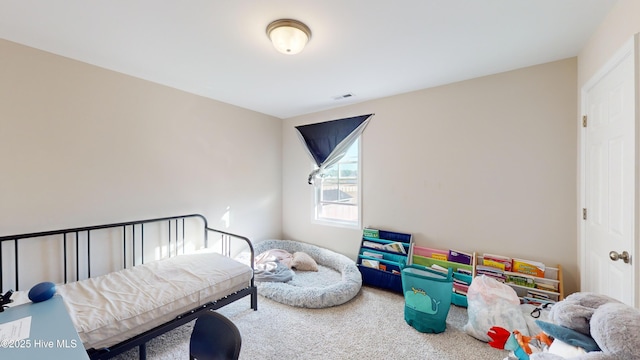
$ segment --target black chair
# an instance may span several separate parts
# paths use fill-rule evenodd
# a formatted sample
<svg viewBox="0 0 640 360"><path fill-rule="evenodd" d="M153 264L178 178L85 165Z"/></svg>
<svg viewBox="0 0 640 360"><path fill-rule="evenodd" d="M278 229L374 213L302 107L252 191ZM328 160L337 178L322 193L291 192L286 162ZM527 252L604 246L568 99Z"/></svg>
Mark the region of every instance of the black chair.
<svg viewBox="0 0 640 360"><path fill-rule="evenodd" d="M225 317L213 311L203 311L196 320L190 339L190 360L238 360L241 347L241 335L235 324Z"/></svg>

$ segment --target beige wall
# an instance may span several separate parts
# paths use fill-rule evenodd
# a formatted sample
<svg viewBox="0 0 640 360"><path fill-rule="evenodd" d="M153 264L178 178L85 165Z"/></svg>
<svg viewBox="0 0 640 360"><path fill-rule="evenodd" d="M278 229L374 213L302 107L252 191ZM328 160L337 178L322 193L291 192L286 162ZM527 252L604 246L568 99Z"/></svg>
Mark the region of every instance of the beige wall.
<svg viewBox="0 0 640 360"><path fill-rule="evenodd" d="M418 244L526 257L564 265L568 291L577 291L576 217L577 189L577 90L627 40L640 29L640 1L621 0L577 58L560 61L281 121L281 120L0 40L0 196L0 233L4 234L189 212L203 212L215 226L225 227L224 215L230 210L230 227L257 239L271 237L282 237L316 243L356 258L361 230L321 226L311 223L311 189L305 182L311 166L292 126L368 113L376 113L363 137L364 225L412 232Z"/></svg>
<svg viewBox="0 0 640 360"><path fill-rule="evenodd" d="M252 238L275 237L281 234L281 120L19 45L0 39L0 235L196 212L207 216L211 226L240 232Z"/></svg>
<svg viewBox="0 0 640 360"><path fill-rule="evenodd" d="M618 49L635 34L640 32L640 1L634 0L618 0L618 2L613 8L594 34L583 48L578 57L578 90L615 54Z"/></svg>
<svg viewBox="0 0 640 360"><path fill-rule="evenodd" d="M318 225L311 222L311 188L305 181L312 165L295 133L294 126L369 113L376 113L363 134L363 225L412 233L417 244L444 248L493 253L539 260L549 264L562 264L568 291L576 291L578 282L576 242L576 102L576 58L560 61L368 102L286 120L283 124L283 230L285 238L314 243L343 253L355 259L362 231Z"/></svg>

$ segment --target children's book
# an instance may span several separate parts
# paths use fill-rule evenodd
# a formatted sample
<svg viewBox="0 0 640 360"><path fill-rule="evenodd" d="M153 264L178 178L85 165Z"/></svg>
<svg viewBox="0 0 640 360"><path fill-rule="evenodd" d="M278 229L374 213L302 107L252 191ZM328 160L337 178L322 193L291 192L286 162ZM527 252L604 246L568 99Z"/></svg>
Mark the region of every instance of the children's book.
<svg viewBox="0 0 640 360"><path fill-rule="evenodd" d="M521 298L521 302L524 304L531 304L537 306L541 306L547 304L552 304L556 302L557 301L545 299L539 299L531 297L526 296Z"/></svg>
<svg viewBox="0 0 640 360"><path fill-rule="evenodd" d="M513 269L512 271L516 272L535 276L540 277L544 277L545 269L545 265L542 263L529 260L518 259L514 258L513 261Z"/></svg>
<svg viewBox="0 0 640 360"><path fill-rule="evenodd" d="M462 296L467 296L467 292L459 289L454 288L453 291L455 294L464 295Z"/></svg>
<svg viewBox="0 0 640 360"><path fill-rule="evenodd" d="M394 242L392 243L386 244L384 245L384 249L390 251L399 253L406 254L406 250L402 242Z"/></svg>
<svg viewBox="0 0 640 360"><path fill-rule="evenodd" d="M483 260L482 265L495 267L505 271L512 271L512 259L509 257L485 253L483 255Z"/></svg>
<svg viewBox="0 0 640 360"><path fill-rule="evenodd" d="M379 238L379 230L367 228L366 228L364 229L363 230L363 236L376 239Z"/></svg>
<svg viewBox="0 0 640 360"><path fill-rule="evenodd" d="M526 296L531 298L538 299L546 300L548 301L553 300L550 295L545 293L533 290L528 290Z"/></svg>
<svg viewBox="0 0 640 360"><path fill-rule="evenodd" d="M379 261L366 259L362 259L361 264L364 266L377 269L379 268Z"/></svg>
<svg viewBox="0 0 640 360"><path fill-rule="evenodd" d="M454 290L458 290L456 292L460 294L466 295L466 294L468 291L469 286L464 284L456 283L454 281L453 288Z"/></svg>
<svg viewBox="0 0 640 360"><path fill-rule="evenodd" d="M538 289L555 292L558 292L559 286L559 280L554 279L540 278L535 278L535 287Z"/></svg>
<svg viewBox="0 0 640 360"><path fill-rule="evenodd" d="M414 246L413 254L421 256L428 258L432 258L440 260L447 261L448 259L448 251L426 247Z"/></svg>
<svg viewBox="0 0 640 360"><path fill-rule="evenodd" d="M485 275L504 283L506 281L506 277L503 271L497 268L488 266L481 265L477 265L476 268L477 275Z"/></svg>
<svg viewBox="0 0 640 360"><path fill-rule="evenodd" d="M527 275L519 273L510 272L506 272L506 282L508 283L512 283L518 285L532 288L535 287L536 283L535 282L534 277Z"/></svg>
<svg viewBox="0 0 640 360"><path fill-rule="evenodd" d="M536 282L535 284L535 288L548 291L556 292L558 291L557 287L552 284L547 284L539 282Z"/></svg>
<svg viewBox="0 0 640 360"><path fill-rule="evenodd" d="M382 244L370 241L363 241L362 246L375 249L384 249L384 245Z"/></svg>
<svg viewBox="0 0 640 360"><path fill-rule="evenodd" d="M371 252L363 251L362 255L372 257L381 259L383 258L383 254Z"/></svg>
<svg viewBox="0 0 640 360"><path fill-rule="evenodd" d="M432 269L443 273L447 273L448 271L448 269L436 264L433 264L429 267Z"/></svg>
<svg viewBox="0 0 640 360"><path fill-rule="evenodd" d="M454 262L466 265L471 265L473 257L472 254L455 250L449 250L448 255L448 261Z"/></svg>

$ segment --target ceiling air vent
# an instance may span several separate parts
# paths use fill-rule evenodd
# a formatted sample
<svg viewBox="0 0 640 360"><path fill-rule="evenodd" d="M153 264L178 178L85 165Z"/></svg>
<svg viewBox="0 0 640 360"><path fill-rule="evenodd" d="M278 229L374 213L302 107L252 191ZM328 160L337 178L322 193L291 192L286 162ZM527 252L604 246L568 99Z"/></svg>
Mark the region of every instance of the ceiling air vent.
<svg viewBox="0 0 640 360"><path fill-rule="evenodd" d="M334 100L341 100L351 98L355 96L353 93L349 93L341 95L333 97Z"/></svg>

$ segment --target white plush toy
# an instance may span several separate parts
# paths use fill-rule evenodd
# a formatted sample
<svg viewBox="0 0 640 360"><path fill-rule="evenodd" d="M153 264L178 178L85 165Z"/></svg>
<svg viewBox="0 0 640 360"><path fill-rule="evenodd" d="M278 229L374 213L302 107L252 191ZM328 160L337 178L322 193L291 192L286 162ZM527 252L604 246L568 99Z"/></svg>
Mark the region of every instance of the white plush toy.
<svg viewBox="0 0 640 360"><path fill-rule="evenodd" d="M640 310L624 304L612 298L594 293L580 292L571 295L554 305L549 314L549 322L538 322L542 330L554 339L547 352L534 353L530 355L530 360L560 360L564 359L579 360L603 360L640 359Z"/></svg>

